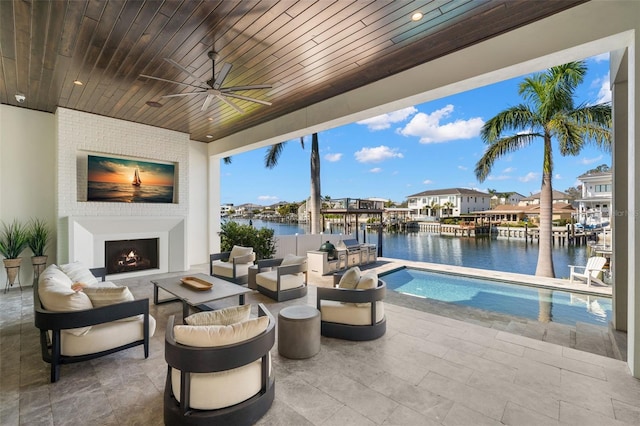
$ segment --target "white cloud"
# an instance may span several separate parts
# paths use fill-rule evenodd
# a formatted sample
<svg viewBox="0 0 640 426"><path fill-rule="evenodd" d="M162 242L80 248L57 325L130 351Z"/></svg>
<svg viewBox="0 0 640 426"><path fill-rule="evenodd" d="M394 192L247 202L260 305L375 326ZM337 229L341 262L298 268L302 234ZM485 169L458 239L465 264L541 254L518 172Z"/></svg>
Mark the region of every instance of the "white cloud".
<svg viewBox="0 0 640 426"><path fill-rule="evenodd" d="M335 162L340 161L343 154L341 153L329 153L331 154L326 154L324 158L328 161L331 162Z"/></svg>
<svg viewBox="0 0 640 426"><path fill-rule="evenodd" d="M456 167L460 170L461 170L465 171L469 169L468 168L464 166L460 165L459 165Z"/></svg>
<svg viewBox="0 0 640 426"><path fill-rule="evenodd" d="M382 170L382 168L376 167L377 168L373 168L368 171L371 173L380 173Z"/></svg>
<svg viewBox="0 0 640 426"><path fill-rule="evenodd" d="M454 109L454 105L449 105L430 114L420 113L416 114L404 128L398 129L398 133L404 136L415 136L420 137L420 143L440 143L454 140L465 139L469 139L478 136L482 127L485 123L480 117L472 118L468 120L459 120L441 125L441 121L450 116Z"/></svg>
<svg viewBox="0 0 640 426"><path fill-rule="evenodd" d="M554 179L556 179L561 180L562 178L560 174L556 174L554 177Z"/></svg>
<svg viewBox="0 0 640 426"><path fill-rule="evenodd" d="M266 195L262 195L257 197L259 201L277 201L279 198L276 196Z"/></svg>
<svg viewBox="0 0 640 426"><path fill-rule="evenodd" d="M580 161L581 164L586 165L590 165L602 160L603 156L601 154L600 156L593 158L582 158Z"/></svg>
<svg viewBox="0 0 640 426"><path fill-rule="evenodd" d="M388 159L395 158L403 158L403 154L399 152L397 148L390 148L386 146L382 145L378 147L369 148L365 147L358 151L354 155L357 162L364 163L376 163L381 162Z"/></svg>
<svg viewBox="0 0 640 426"><path fill-rule="evenodd" d="M391 113L385 114L380 115L372 118L363 120L356 122L357 124L366 125L368 129L372 131L383 130L391 127L391 124L404 121L409 117L414 114L418 111L414 106L406 108Z"/></svg>
<svg viewBox="0 0 640 426"><path fill-rule="evenodd" d="M610 88L610 73L608 72L606 76L594 80L592 84L596 87L598 87L598 91L596 103L597 104L608 102L611 102L612 98L612 94Z"/></svg>
<svg viewBox="0 0 640 426"><path fill-rule="evenodd" d="M518 178L518 180L525 183L533 180L537 178L539 178L539 173L530 172L526 175Z"/></svg>
<svg viewBox="0 0 640 426"><path fill-rule="evenodd" d="M508 167L503 170L503 173L511 173L517 169L514 167Z"/></svg>
<svg viewBox="0 0 640 426"><path fill-rule="evenodd" d="M506 175L496 175L498 176L493 175L489 175L487 178L487 180L492 181L499 181L511 179L511 177Z"/></svg>
<svg viewBox="0 0 640 426"><path fill-rule="evenodd" d="M426 185L430 185L434 183L432 180L427 179L422 182L422 183Z"/></svg>
<svg viewBox="0 0 640 426"><path fill-rule="evenodd" d="M609 52L594 56L588 59L594 60L595 62L599 62L608 61L609 59Z"/></svg>

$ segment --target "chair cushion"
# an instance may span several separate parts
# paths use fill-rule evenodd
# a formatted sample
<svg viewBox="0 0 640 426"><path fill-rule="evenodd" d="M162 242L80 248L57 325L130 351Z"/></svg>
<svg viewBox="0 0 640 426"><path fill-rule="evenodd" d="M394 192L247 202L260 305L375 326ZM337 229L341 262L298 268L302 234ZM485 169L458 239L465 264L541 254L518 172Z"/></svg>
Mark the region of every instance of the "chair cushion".
<svg viewBox="0 0 640 426"><path fill-rule="evenodd" d="M43 307L47 310L55 312L62 312L88 310L93 308L92 302L86 294L82 292L76 292L70 288L73 282L67 275L54 264L51 264L41 273L38 282L38 294ZM87 333L92 326L84 327L66 330L70 333L76 336L81 336Z"/></svg>
<svg viewBox="0 0 640 426"><path fill-rule="evenodd" d="M261 390L261 371L262 361L260 359L247 365L230 370L210 373L191 373L191 382L190 407L195 409L206 410L212 410L232 406L250 398ZM180 401L181 396L180 379L180 371L172 368L172 389L177 400ZM269 354L269 375L271 375L271 360Z"/></svg>
<svg viewBox="0 0 640 426"><path fill-rule="evenodd" d="M245 264L236 264L236 276L234 277L233 272L233 263L229 262L217 261L212 262L213 270L213 274L227 278L236 278L248 275L249 263Z"/></svg>
<svg viewBox="0 0 640 426"><path fill-rule="evenodd" d="M371 325L371 312L369 303L344 303L335 301L321 300L321 317L322 321L359 326L362 325ZM376 303L376 322L380 322L384 317L384 304L381 300Z"/></svg>
<svg viewBox="0 0 640 426"><path fill-rule="evenodd" d="M361 274L360 268L356 266L346 271L341 278L338 285L339 288L351 289L355 289L358 284Z"/></svg>
<svg viewBox="0 0 640 426"><path fill-rule="evenodd" d="M185 318L186 325L198 326L215 325L229 325L245 321L250 319L251 309L251 305L240 305L213 311L206 311L193 314Z"/></svg>
<svg viewBox="0 0 640 426"><path fill-rule="evenodd" d="M277 270L273 270L262 272L256 275L256 284L272 291L277 291ZM295 274L291 274L281 275L280 280L280 290L286 290L304 286L304 273L297 273Z"/></svg>
<svg viewBox="0 0 640 426"><path fill-rule="evenodd" d="M90 331L81 336L74 335L65 330L61 334L61 354L69 356L75 356L95 353L117 347L144 339L144 318L136 316L134 321L116 321L95 325L90 327ZM149 338L154 335L156 324L155 318L149 315Z"/></svg>
<svg viewBox="0 0 640 426"><path fill-rule="evenodd" d="M287 254L283 259L282 264L281 262L280 266L295 265L302 264L306 262L308 257L304 256L298 256L291 254Z"/></svg>
<svg viewBox="0 0 640 426"><path fill-rule="evenodd" d="M358 290L375 289L378 284L378 274L372 271L365 274L361 276L356 286L357 291ZM370 303L356 303L356 306L361 307L368 306Z"/></svg>
<svg viewBox="0 0 640 426"><path fill-rule="evenodd" d="M175 325L174 332L176 342L186 345L196 347L215 347L228 345L238 343L253 338L266 330L269 322L269 318L265 316L229 325L191 326L193 325Z"/></svg>
<svg viewBox="0 0 640 426"><path fill-rule="evenodd" d="M98 279L93 275L88 267L82 263L77 261L71 263L60 265L60 269L75 283L78 282L83 283L90 286L98 284Z"/></svg>
<svg viewBox="0 0 640 426"><path fill-rule="evenodd" d="M234 245L230 253L229 259L230 263L233 258L248 255L254 252L252 247L246 247Z"/></svg>

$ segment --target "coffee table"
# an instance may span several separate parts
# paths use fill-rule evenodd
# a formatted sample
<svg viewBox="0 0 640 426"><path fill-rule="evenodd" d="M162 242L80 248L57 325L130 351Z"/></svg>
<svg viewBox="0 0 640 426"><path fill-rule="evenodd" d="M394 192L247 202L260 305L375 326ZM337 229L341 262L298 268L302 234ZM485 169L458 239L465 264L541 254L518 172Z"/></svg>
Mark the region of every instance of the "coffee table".
<svg viewBox="0 0 640 426"><path fill-rule="evenodd" d="M152 280L154 287L154 304L163 303L158 301L158 289L160 288L173 295L183 303L183 321L189 314L191 307L197 310L211 310L204 304L230 297L239 296L239 304L243 305L245 301L244 294L253 292L252 290L206 274L190 274L188 275L162 279ZM195 277L207 281L213 285L211 289L203 291L195 290L183 284L180 279L186 276Z"/></svg>

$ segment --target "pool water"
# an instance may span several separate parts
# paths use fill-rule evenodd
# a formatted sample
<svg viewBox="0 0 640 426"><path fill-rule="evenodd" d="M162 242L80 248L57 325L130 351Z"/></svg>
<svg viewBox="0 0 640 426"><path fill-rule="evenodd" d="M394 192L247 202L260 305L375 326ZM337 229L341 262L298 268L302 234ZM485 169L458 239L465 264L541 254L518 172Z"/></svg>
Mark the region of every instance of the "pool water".
<svg viewBox="0 0 640 426"><path fill-rule="evenodd" d="M573 326L578 322L607 326L611 316L612 303L610 298L593 296L506 283L464 276L433 272L409 268L406 268L380 276L386 283L389 290L418 297L427 298L535 320L556 322Z"/></svg>

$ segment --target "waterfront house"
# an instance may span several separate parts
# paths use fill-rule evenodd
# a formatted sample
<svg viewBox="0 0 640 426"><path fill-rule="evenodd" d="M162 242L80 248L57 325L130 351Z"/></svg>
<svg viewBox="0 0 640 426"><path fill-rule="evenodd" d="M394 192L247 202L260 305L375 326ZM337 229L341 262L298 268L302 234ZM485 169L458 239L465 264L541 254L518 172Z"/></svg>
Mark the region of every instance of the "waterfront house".
<svg viewBox="0 0 640 426"><path fill-rule="evenodd" d="M450 188L446 189L429 190L407 196L407 204L413 220L433 221L441 217L445 217L458 216L488 209L490 206L490 194L471 189L461 188Z"/></svg>
<svg viewBox="0 0 640 426"><path fill-rule="evenodd" d="M517 204L523 206L536 205L540 205L540 191L527 197L521 199ZM571 204L571 199L569 195L561 191L553 190L553 203L560 203Z"/></svg>
<svg viewBox="0 0 640 426"><path fill-rule="evenodd" d="M590 172L579 176L578 180L581 184L581 198L577 200L578 204L577 222L586 225L597 225L610 222L610 211L612 200L612 190L613 174L610 170L601 172Z"/></svg>
<svg viewBox="0 0 640 426"><path fill-rule="evenodd" d="M478 212L476 214L486 220L490 220L491 222L508 223L516 223L522 221L526 221L530 223L539 224L540 208L540 204L526 205L516 205L511 204L507 205L499 205L489 210ZM570 204L559 202L553 204L552 217L552 221L569 221L575 213L575 208Z"/></svg>
<svg viewBox="0 0 640 426"><path fill-rule="evenodd" d="M402 315L405 326L396 331L416 330L433 340L419 347L403 346L391 354L377 353L378 345L349 345L358 350L350 360L361 360L363 352L373 353L372 362L345 363L337 372L359 374L357 380L333 374L330 356L312 371L304 361L279 394L272 423L429 423L419 411L447 415L436 421L454 424L537 424L582 423L613 424L623 417L637 424L637 392L625 378L640 375L640 226L635 215L640 209L640 150L635 149L640 128L640 1L476 1L463 3L417 2L58 2L0 1L2 67L0 94L0 219L42 217L52 224L56 234L48 251L50 263L79 259L100 267L106 233L121 239L148 233L162 237L162 272L178 272L206 262L220 247L220 184L224 157L344 125L587 57L609 53L614 125L612 206L616 211L612 254L614 313L611 327L627 333L627 366L603 367L603 359L480 326L467 333L448 326L453 320L434 321L432 329L422 329L420 315ZM44 364L39 371L23 367L39 355L27 290L18 298L14 289L6 296L16 303L2 310L2 424L125 423L150 424L163 411L159 384L167 369L121 368L105 371L103 361L69 366L68 382L56 387L42 382ZM176 202L164 204L87 202L85 197L86 159L90 152L176 163ZM183 64L197 77L210 79L211 70L206 51L219 44L223 60L233 64L233 82L245 84L245 77L258 73L254 82L274 84L271 107L246 103L244 116L215 99L211 110L202 110L202 96L161 98L175 91L193 89L138 77L144 72L192 83L191 76L162 60L168 58ZM415 23L408 18L416 9L431 6L429 20ZM411 381L413 398L398 398L399 385ZM24 285L32 281L32 270L24 261L20 279ZM461 154L472 155L462 141L455 143ZM162 345L152 348L152 358L162 358ZM358 177L355 170L344 170L343 179ZM421 365L408 369L404 365L419 357ZM356 396L345 394L344 389L355 389ZM543 397L531 388L545 388ZM494 346L477 346L488 339ZM95 374L89 383L83 375ZM325 390L339 388L330 396ZM437 400L435 408L424 405Z"/></svg>
<svg viewBox="0 0 640 426"><path fill-rule="evenodd" d="M491 196L491 200L490 207L493 208L499 205L516 205L523 199L527 197L519 193L515 192L504 192L502 193L497 193Z"/></svg>

